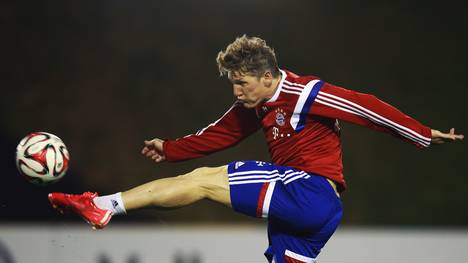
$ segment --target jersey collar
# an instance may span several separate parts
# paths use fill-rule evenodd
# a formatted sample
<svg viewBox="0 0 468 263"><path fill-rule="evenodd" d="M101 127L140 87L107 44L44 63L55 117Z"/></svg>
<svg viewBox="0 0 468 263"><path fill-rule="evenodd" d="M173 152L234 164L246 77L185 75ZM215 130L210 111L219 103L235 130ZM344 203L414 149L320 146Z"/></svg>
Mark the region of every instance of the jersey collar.
<svg viewBox="0 0 468 263"><path fill-rule="evenodd" d="M280 69L279 70L282 76L277 88L273 96L268 100L265 102L267 103L276 101L281 91L285 78L286 80L287 73Z"/></svg>

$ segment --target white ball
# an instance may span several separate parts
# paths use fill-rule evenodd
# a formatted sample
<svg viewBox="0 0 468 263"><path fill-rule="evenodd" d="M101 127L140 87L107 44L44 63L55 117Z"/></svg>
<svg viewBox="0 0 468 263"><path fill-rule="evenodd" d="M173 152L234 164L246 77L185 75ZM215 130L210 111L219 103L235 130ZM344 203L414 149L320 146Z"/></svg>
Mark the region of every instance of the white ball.
<svg viewBox="0 0 468 263"><path fill-rule="evenodd" d="M67 148L60 138L52 134L44 132L35 132L28 135L21 140L17 147L16 154L16 164L19 171L28 181L35 184L44 185L56 182L64 176L68 168L70 158Z"/></svg>

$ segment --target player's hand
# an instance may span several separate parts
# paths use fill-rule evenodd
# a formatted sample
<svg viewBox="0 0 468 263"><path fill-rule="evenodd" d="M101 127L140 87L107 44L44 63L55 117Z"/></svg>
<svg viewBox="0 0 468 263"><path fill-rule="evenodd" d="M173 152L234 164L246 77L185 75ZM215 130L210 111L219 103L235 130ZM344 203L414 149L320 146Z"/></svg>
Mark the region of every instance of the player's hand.
<svg viewBox="0 0 468 263"><path fill-rule="evenodd" d="M166 158L163 151L163 143L164 141L158 138L155 138L151 140L145 140L144 142L145 146L143 148L141 152L144 155L157 163L162 162L166 160Z"/></svg>
<svg viewBox="0 0 468 263"><path fill-rule="evenodd" d="M450 133L444 133L437 130L432 129L431 131L432 133L432 143L438 144L442 144L442 143L455 141L462 140L464 139L464 135L460 134L455 134L455 129L453 128L451 128L449 132Z"/></svg>

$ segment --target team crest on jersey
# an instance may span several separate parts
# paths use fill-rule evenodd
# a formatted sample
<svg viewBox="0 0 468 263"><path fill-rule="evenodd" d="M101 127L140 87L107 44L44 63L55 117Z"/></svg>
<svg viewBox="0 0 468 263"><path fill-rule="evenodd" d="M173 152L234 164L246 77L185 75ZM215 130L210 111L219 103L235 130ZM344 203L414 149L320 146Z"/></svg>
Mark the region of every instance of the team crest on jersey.
<svg viewBox="0 0 468 263"><path fill-rule="evenodd" d="M281 109L279 108L275 110L276 114L276 121L277 125L282 126L286 125L285 124L286 117L286 113Z"/></svg>

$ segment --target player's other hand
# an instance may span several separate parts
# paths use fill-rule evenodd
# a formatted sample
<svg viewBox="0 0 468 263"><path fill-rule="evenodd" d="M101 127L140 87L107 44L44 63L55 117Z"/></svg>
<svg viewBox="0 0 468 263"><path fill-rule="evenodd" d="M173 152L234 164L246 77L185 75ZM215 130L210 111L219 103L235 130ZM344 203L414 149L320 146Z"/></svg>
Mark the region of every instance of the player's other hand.
<svg viewBox="0 0 468 263"><path fill-rule="evenodd" d="M442 143L455 141L462 140L464 139L464 135L460 134L455 134L455 129L453 128L451 128L449 132L450 133L444 133L437 130L432 129L431 131L432 133L432 143L438 144L442 144Z"/></svg>
<svg viewBox="0 0 468 263"><path fill-rule="evenodd" d="M157 163L161 162L166 160L166 158L163 151L163 143L164 141L158 138L155 138L151 140L145 140L144 142L145 146L143 148L141 152L144 155Z"/></svg>

